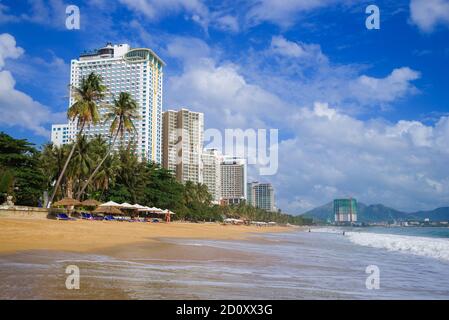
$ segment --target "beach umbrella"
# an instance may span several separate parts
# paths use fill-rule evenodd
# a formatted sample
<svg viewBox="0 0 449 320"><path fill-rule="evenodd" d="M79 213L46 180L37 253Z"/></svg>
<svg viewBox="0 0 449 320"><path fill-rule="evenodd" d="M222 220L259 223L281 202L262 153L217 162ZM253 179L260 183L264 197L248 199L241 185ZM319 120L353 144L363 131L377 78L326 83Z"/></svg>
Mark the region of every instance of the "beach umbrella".
<svg viewBox="0 0 449 320"><path fill-rule="evenodd" d="M108 202L101 204L100 207L106 206L111 207L121 207L121 205L113 201L108 201Z"/></svg>
<svg viewBox="0 0 449 320"><path fill-rule="evenodd" d="M80 204L84 206L96 207L101 205L102 203L94 199L89 199L84 201Z"/></svg>
<svg viewBox="0 0 449 320"><path fill-rule="evenodd" d="M126 202L123 203L119 206L123 209L136 209L134 206Z"/></svg>
<svg viewBox="0 0 449 320"><path fill-rule="evenodd" d="M76 206L81 204L81 202L75 199L71 198L64 198L60 200L53 204L53 206Z"/></svg>
<svg viewBox="0 0 449 320"><path fill-rule="evenodd" d="M138 211L145 212L153 212L150 207L143 207L139 209L138 210Z"/></svg>
<svg viewBox="0 0 449 320"><path fill-rule="evenodd" d="M98 208L93 211L93 213L99 213L117 215L123 215L123 213L117 207L111 206L99 206Z"/></svg>

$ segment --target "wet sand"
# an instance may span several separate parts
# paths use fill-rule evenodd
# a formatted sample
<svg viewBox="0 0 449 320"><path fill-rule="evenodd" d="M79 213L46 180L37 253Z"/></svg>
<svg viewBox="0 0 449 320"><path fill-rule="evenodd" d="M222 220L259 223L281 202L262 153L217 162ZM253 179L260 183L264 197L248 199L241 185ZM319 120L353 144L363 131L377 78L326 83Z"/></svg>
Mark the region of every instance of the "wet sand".
<svg viewBox="0 0 449 320"><path fill-rule="evenodd" d="M81 220L69 221L44 220L40 219L0 218L0 254L31 250L55 250L59 251L93 253L111 249L117 246L131 246L136 243L149 242L154 242L161 238L227 240L242 240L247 238L251 235L260 233L287 232L293 229L289 227L268 227L240 226L203 223L188 223L174 222L169 224L163 223L157 223L90 221Z"/></svg>
<svg viewBox="0 0 449 320"><path fill-rule="evenodd" d="M0 299L196 299L208 297L212 298L229 285L235 297L247 295L246 280L234 278L234 271L238 274L250 265L275 266L277 262L272 256L245 251L219 248L203 244L202 240L222 241L226 240L250 242L263 241L258 235L277 232L289 232L297 229L289 227L269 227L239 226L204 223L200 224L175 222L168 224L90 221L63 221L9 217L0 219ZM67 290L65 283L67 276L66 271L67 265L77 265L81 271L81 290Z"/></svg>

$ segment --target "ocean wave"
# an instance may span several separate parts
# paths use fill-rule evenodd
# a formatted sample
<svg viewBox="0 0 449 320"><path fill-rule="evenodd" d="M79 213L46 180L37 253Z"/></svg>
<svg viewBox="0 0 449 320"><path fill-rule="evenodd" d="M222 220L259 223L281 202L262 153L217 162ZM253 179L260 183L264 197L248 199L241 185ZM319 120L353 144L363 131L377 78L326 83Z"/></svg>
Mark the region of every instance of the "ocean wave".
<svg viewBox="0 0 449 320"><path fill-rule="evenodd" d="M431 238L399 235L356 232L347 232L346 234L349 240L355 244L377 248L386 249L389 251L394 251L413 254L421 256L434 258L442 260L449 261L449 239L439 238Z"/></svg>

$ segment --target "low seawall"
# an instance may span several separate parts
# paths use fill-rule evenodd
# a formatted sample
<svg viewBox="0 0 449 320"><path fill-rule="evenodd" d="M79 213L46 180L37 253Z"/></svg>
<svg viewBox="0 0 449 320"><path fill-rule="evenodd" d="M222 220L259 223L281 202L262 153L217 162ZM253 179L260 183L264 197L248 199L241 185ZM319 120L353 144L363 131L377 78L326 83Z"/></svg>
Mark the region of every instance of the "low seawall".
<svg viewBox="0 0 449 320"><path fill-rule="evenodd" d="M49 210L45 208L31 207L23 206L5 207L1 207L0 205L0 219L1 217L10 218L19 218L42 219L47 219L48 211Z"/></svg>

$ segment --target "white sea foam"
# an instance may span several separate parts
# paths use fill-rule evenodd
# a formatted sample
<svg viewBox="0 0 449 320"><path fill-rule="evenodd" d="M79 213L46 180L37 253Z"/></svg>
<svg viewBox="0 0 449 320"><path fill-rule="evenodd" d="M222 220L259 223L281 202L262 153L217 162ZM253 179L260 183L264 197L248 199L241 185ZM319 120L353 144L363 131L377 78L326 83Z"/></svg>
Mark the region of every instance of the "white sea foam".
<svg viewBox="0 0 449 320"><path fill-rule="evenodd" d="M421 237L386 234L381 234L361 232L347 232L346 234L350 241L356 244L370 247L386 249L389 251L395 251L444 260L449 261L449 239L441 238L435 238Z"/></svg>

